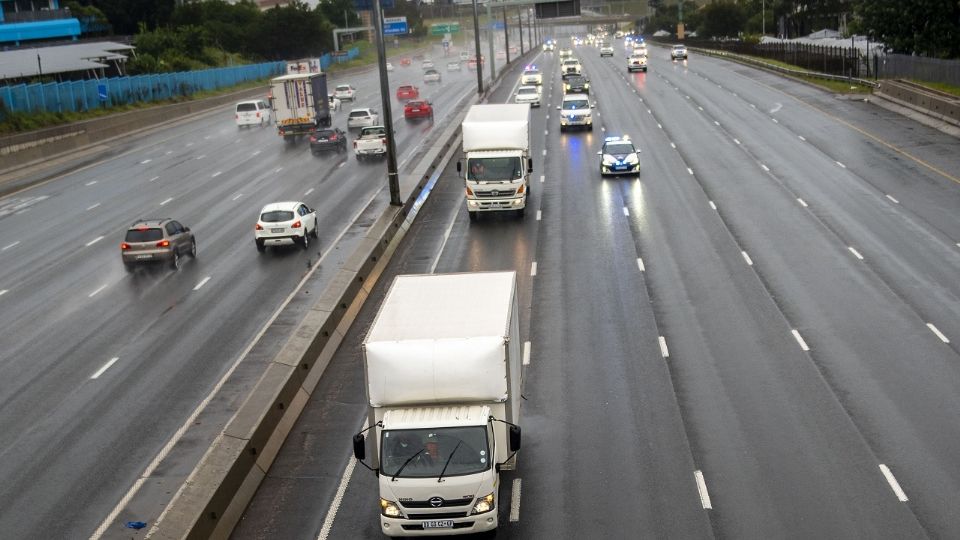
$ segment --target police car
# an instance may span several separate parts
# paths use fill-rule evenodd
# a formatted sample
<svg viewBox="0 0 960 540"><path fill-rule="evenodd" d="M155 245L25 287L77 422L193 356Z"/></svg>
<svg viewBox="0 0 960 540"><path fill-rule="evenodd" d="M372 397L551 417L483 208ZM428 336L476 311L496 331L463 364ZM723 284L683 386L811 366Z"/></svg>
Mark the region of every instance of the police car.
<svg viewBox="0 0 960 540"><path fill-rule="evenodd" d="M598 153L600 156L600 172L601 176L620 174L639 174L640 170L639 149L635 147L628 136L623 136L619 137L609 137L605 138L602 148Z"/></svg>

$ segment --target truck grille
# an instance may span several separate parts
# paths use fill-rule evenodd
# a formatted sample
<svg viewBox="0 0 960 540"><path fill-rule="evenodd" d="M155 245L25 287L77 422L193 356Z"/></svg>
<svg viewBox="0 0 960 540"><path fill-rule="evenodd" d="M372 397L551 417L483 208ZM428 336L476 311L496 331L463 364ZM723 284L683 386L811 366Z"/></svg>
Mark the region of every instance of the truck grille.
<svg viewBox="0 0 960 540"><path fill-rule="evenodd" d="M427 514L408 514L408 519L417 520L451 519L467 517L467 512L463 511L461 512L451 512Z"/></svg>
<svg viewBox="0 0 960 540"><path fill-rule="evenodd" d="M429 500L417 501L403 501L399 503L405 508L436 508L449 507L464 506L468 505L473 501L473 497L466 497L468 498L445 500L438 506L433 506Z"/></svg>
<svg viewBox="0 0 960 540"><path fill-rule="evenodd" d="M513 197L516 191L513 189L501 189L503 190L481 191L474 191L475 196L478 198L492 198Z"/></svg>

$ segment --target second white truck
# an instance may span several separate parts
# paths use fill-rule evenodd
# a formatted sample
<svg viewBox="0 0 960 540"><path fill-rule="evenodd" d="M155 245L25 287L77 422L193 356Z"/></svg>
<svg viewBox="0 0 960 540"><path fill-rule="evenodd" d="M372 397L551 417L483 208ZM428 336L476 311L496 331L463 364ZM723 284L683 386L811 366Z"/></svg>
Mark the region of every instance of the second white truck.
<svg viewBox="0 0 960 540"><path fill-rule="evenodd" d="M378 513L381 533L391 536L467 534L494 530L499 522L501 471L515 468L521 437L520 422L522 345L519 334L519 311L514 271L452 274L402 275L395 278L363 344L369 427L353 437L354 457L378 475L379 493ZM370 433L369 446L364 433Z"/></svg>
<svg viewBox="0 0 960 540"><path fill-rule="evenodd" d="M272 79L270 87L270 101L279 135L289 142L300 136L315 133L318 129L331 126L331 119L325 73L307 73L305 74L289 74Z"/></svg>
<svg viewBox="0 0 960 540"><path fill-rule="evenodd" d="M471 107L462 124L462 148L465 158L457 162L457 171L464 174L467 209L471 220L476 220L481 212L498 211L513 211L523 217L530 191L530 176L533 170L531 157L530 108L529 104L478 104Z"/></svg>

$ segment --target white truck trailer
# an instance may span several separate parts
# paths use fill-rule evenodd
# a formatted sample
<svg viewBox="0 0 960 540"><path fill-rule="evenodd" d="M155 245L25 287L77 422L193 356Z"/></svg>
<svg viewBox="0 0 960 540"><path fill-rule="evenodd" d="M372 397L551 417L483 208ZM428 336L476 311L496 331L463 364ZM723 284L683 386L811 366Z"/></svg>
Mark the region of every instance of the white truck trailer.
<svg viewBox="0 0 960 540"><path fill-rule="evenodd" d="M530 192L530 176L533 169L531 156L530 113L530 104L481 104L472 106L462 124L462 149L465 157L457 163L458 172L462 173L465 160L466 205L471 220L476 220L480 212L497 211L515 211L518 215L523 216Z"/></svg>
<svg viewBox="0 0 960 540"><path fill-rule="evenodd" d="M325 73L306 73L304 74L289 74L272 79L269 96L274 119L278 129L278 134L284 137L285 141L293 141L299 136L312 134L321 128L329 127L332 121L329 104Z"/></svg>
<svg viewBox="0 0 960 540"><path fill-rule="evenodd" d="M378 475L380 531L389 536L466 534L494 530L498 525L500 471L514 469L521 440L519 423L522 361L515 272L488 272L396 276L363 344L365 375L369 409L368 428L353 437L354 457ZM368 464L365 434L369 432L371 454Z"/></svg>

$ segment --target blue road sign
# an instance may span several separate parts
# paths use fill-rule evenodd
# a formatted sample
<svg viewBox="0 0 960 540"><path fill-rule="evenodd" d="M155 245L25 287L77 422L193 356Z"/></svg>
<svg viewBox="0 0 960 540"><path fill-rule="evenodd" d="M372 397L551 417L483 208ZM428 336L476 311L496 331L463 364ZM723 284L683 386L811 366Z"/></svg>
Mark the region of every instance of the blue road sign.
<svg viewBox="0 0 960 540"><path fill-rule="evenodd" d="M492 29L497 30L503 30L504 28L504 23L501 21L496 21L492 22Z"/></svg>
<svg viewBox="0 0 960 540"><path fill-rule="evenodd" d="M106 101L108 98L108 94L107 85L104 83L99 83L97 87L98 96L101 101Z"/></svg>
<svg viewBox="0 0 960 540"><path fill-rule="evenodd" d="M353 0L354 8L358 11L368 11L373 10L373 6L374 4L373 0ZM381 0L381 9L391 9L395 7L394 0Z"/></svg>
<svg viewBox="0 0 960 540"><path fill-rule="evenodd" d="M393 35L408 34L408 26L406 17L385 17L384 22L383 31L384 35Z"/></svg>

